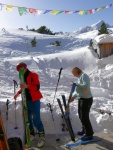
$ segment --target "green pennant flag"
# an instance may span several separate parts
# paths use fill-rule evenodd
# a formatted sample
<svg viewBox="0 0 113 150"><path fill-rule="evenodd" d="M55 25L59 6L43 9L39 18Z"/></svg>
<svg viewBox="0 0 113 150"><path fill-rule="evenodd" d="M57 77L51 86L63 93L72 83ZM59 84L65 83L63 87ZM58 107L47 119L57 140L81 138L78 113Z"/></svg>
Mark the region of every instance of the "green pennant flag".
<svg viewBox="0 0 113 150"><path fill-rule="evenodd" d="M56 14L60 14L64 12L64 10L58 10L60 11Z"/></svg>
<svg viewBox="0 0 113 150"><path fill-rule="evenodd" d="M84 13L86 15L88 15L88 10L85 10Z"/></svg>
<svg viewBox="0 0 113 150"><path fill-rule="evenodd" d="M27 11L27 8L22 7L18 7L18 11L21 17L23 14L29 13Z"/></svg>

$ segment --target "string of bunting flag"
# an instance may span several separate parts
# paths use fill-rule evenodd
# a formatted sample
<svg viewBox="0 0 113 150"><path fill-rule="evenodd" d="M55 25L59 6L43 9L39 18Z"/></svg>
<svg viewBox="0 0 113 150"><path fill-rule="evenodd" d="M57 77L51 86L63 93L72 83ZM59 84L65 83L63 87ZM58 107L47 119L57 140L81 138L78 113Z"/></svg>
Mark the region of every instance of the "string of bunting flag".
<svg viewBox="0 0 113 150"><path fill-rule="evenodd" d="M24 15L28 13L37 15L50 13L52 15L57 15L62 13L67 14L71 14L78 13L80 15L85 15L92 14L101 10L103 10L109 8L113 6L113 4L111 4L101 7L93 9L85 10L47 10L41 9L29 8L16 6L5 4L0 3L0 9L1 11L5 9L7 11L14 11L12 10L16 8L17 9L19 14L20 14L20 16Z"/></svg>

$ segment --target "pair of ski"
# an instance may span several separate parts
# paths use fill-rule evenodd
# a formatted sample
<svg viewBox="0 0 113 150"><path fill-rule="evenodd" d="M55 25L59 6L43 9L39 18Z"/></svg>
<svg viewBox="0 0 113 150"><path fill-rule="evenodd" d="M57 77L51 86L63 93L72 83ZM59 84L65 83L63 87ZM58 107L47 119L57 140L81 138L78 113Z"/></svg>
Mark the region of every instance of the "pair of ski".
<svg viewBox="0 0 113 150"><path fill-rule="evenodd" d="M68 101L66 104L66 99L64 95L62 95L63 105L64 105L64 109L63 110L62 104L60 100L60 99L57 98L57 101L59 105L63 118L64 119L68 130L72 141L75 141L75 134L74 134L70 119L69 114L70 113L66 111L67 109L67 105L69 108L69 103L73 93L75 90L76 85L77 84L73 83L71 91L69 97Z"/></svg>
<svg viewBox="0 0 113 150"><path fill-rule="evenodd" d="M26 100L25 89L22 89L21 96L22 94L22 99L23 113L24 118L25 132L25 141L26 147L27 149L31 147L30 134L29 124L28 120L28 116L27 105ZM24 68L22 68L21 70L20 68L19 75L20 82L21 84L25 83L24 78Z"/></svg>
<svg viewBox="0 0 113 150"><path fill-rule="evenodd" d="M37 150L39 149L35 147L31 147L30 132L29 126L28 115L28 111L27 104L26 100L25 89L22 89L22 94L21 92L22 98L22 102L23 110L23 114L24 118L23 116L24 120L25 132L25 146L24 150ZM21 84L25 83L24 78L24 68L21 68L19 72L19 76L20 82Z"/></svg>
<svg viewBox="0 0 113 150"><path fill-rule="evenodd" d="M98 138L94 138L91 140L83 140L85 141L80 140L74 143L64 145L65 147L69 149L73 147L76 147L82 145L89 144L87 143L99 142L101 140Z"/></svg>
<svg viewBox="0 0 113 150"><path fill-rule="evenodd" d="M83 141L79 140L76 142L75 141L75 134L74 134L70 119L69 114L69 103L73 93L75 90L76 85L77 84L73 83L71 91L69 96L68 103L66 103L66 100L64 95L62 95L62 98L65 110L63 110L62 104L60 100L61 99L57 99L61 112L67 126L70 136L72 141L74 141L74 143L63 145L67 148L70 149L70 148L85 144L87 144L93 142L97 142L101 140L98 138L94 138L91 140L87 140Z"/></svg>

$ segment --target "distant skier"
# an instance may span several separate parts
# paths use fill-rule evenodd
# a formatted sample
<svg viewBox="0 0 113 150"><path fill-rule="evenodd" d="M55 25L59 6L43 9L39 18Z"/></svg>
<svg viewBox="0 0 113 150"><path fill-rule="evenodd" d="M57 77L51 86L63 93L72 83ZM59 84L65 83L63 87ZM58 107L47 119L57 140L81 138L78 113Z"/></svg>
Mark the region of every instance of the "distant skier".
<svg viewBox="0 0 113 150"><path fill-rule="evenodd" d="M18 71L22 68L24 68L24 79L25 83L24 84L20 84L20 88L21 88L16 94L14 97L15 101L20 93L21 94L22 89L23 87L25 89L25 93L27 102L28 112L28 117L30 125L30 138L32 142L35 139L35 135L33 125L37 128L38 132L40 138L39 138L37 146L40 147L42 147L45 143L45 135L43 123L42 123L40 115L40 99L43 97L40 91L40 83L38 74L35 73L30 71L29 69L28 71L27 65L24 63L23 62L19 63L16 67L17 71ZM33 123L32 122L33 119Z"/></svg>
<svg viewBox="0 0 113 150"><path fill-rule="evenodd" d="M89 118L89 114L91 106L93 102L93 99L92 94L90 88L90 80L88 75L82 72L82 70L77 67L76 67L72 69L72 74L76 77L78 78L76 85L77 86L76 88L76 92L70 100L70 102L75 101L73 100L77 97L79 97L78 102L78 114L82 124L82 128L81 131L78 131L78 135L82 135L81 140L89 140L93 139L93 134L94 134L91 123Z"/></svg>

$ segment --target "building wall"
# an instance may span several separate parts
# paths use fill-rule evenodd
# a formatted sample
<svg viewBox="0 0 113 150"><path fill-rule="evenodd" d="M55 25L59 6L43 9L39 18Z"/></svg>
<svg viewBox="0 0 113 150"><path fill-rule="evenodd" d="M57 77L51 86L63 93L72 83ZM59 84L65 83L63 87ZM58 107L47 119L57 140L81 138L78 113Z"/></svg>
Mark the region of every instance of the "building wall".
<svg viewBox="0 0 113 150"><path fill-rule="evenodd" d="M98 54L99 59L106 57L107 57L113 54L113 43L107 43L97 44L93 42L92 45L93 50Z"/></svg>
<svg viewBox="0 0 113 150"><path fill-rule="evenodd" d="M100 58L108 57L109 56L113 54L113 43L103 43L105 44L101 44L99 45L100 49Z"/></svg>

